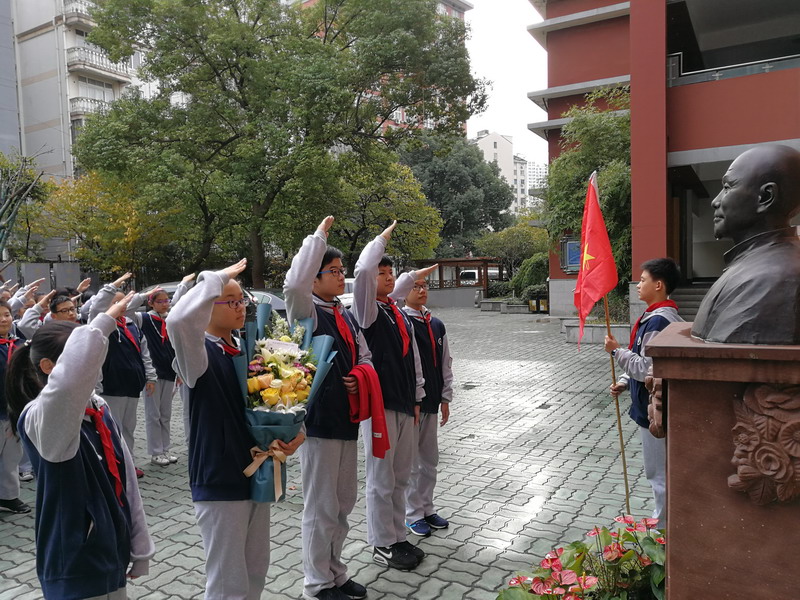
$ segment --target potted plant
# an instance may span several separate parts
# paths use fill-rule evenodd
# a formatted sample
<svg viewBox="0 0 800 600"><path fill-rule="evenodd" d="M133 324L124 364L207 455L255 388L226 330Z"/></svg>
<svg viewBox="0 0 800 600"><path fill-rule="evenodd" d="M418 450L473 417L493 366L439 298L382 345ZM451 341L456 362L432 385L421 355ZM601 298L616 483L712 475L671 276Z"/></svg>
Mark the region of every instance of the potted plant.
<svg viewBox="0 0 800 600"><path fill-rule="evenodd" d="M614 532L605 527L596 527L587 533L587 540L577 541L549 552L531 573L518 573L498 595L499 600L663 600L665 584L665 541L661 533L653 528L658 522L654 519L643 519L637 522L632 516L626 515L614 519L621 525Z"/></svg>

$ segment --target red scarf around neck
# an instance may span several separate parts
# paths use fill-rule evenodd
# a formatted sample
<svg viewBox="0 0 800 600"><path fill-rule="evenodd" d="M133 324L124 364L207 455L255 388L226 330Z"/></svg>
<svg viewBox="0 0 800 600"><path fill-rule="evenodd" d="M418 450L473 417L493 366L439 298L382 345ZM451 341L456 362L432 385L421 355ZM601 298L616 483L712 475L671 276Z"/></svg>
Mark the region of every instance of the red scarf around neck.
<svg viewBox="0 0 800 600"><path fill-rule="evenodd" d="M126 319L124 316L117 319L117 325L121 328L123 333L127 339L131 342L138 351L140 351L140 347L139 344L132 334L127 325Z"/></svg>
<svg viewBox="0 0 800 600"><path fill-rule="evenodd" d="M632 349L634 345L642 318L648 313L663 307L671 307L677 310L678 306L674 301L667 299L667 300L655 303L649 306L636 322L631 332L630 340L628 349Z"/></svg>
<svg viewBox="0 0 800 600"><path fill-rule="evenodd" d="M90 417L100 437L107 469L109 473L114 480L115 493L120 506L123 506L122 497L123 487L118 467L119 461L114 450L110 430L103 419L103 415L105 411L106 406L101 406L98 410L90 407L85 408L85 414Z"/></svg>
<svg viewBox="0 0 800 600"><path fill-rule="evenodd" d="M438 366L437 365L437 357L435 337L431 325L431 315L429 311L423 315L427 328L432 350L434 367Z"/></svg>
<svg viewBox="0 0 800 600"><path fill-rule="evenodd" d="M160 324L160 333L162 344L169 341L165 319L157 315L151 315L150 316L153 321Z"/></svg>
<svg viewBox="0 0 800 600"><path fill-rule="evenodd" d="M356 366L357 358L355 344L351 329L339 309L338 305L334 305L332 309L335 319L336 326L339 333L345 342L351 354L351 366Z"/></svg>
<svg viewBox="0 0 800 600"><path fill-rule="evenodd" d="M402 315L401 311L397 307L395 302L390 297L387 302L380 300L377 301L390 307L394 315L396 323L402 342L402 356L405 357L408 353L410 342L410 337L406 326L406 322Z"/></svg>
<svg viewBox="0 0 800 600"><path fill-rule="evenodd" d="M0 345L8 345L7 362L10 362L11 357L13 352L16 348L17 339L5 338L0 338Z"/></svg>

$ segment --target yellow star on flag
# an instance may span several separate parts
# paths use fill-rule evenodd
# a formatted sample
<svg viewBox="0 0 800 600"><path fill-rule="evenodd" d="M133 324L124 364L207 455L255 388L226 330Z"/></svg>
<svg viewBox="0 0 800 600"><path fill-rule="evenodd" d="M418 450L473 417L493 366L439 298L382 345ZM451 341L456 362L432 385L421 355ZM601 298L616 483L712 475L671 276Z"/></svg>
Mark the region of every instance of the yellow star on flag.
<svg viewBox="0 0 800 600"><path fill-rule="evenodd" d="M589 260L593 260L596 258L588 253L588 242L584 247L582 267L583 270L587 270L587 264Z"/></svg>

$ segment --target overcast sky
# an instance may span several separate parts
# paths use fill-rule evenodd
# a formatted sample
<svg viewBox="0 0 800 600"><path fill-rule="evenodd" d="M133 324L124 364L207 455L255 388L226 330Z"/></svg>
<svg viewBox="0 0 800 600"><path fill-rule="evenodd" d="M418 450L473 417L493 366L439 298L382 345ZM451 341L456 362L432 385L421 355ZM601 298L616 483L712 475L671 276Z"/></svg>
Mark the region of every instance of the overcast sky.
<svg viewBox="0 0 800 600"><path fill-rule="evenodd" d="M546 65L546 53L527 31L528 25L541 21L540 17L528 0L469 0L476 7L466 13L466 19L471 29L471 38L467 44L474 74L492 81L487 111L468 120L468 136L473 139L479 130L485 129L513 137L514 152L536 162L547 163L547 147L544 140L527 129L528 123L546 120L546 113L527 98L527 93L547 88Z"/></svg>

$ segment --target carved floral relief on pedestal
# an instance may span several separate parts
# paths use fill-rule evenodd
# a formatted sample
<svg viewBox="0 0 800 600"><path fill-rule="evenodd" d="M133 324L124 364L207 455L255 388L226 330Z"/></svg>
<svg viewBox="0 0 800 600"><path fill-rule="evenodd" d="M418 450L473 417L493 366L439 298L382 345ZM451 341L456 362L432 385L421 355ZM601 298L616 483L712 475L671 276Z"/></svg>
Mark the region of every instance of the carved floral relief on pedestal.
<svg viewBox="0 0 800 600"><path fill-rule="evenodd" d="M736 423L732 430L735 449L732 463L736 468L736 473L728 478L728 486L735 490L746 493L755 504L764 505L774 501L787 502L800 498L800 386L756 384L749 384L746 389L743 398L737 398L734 402Z"/></svg>

